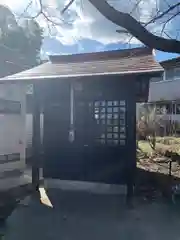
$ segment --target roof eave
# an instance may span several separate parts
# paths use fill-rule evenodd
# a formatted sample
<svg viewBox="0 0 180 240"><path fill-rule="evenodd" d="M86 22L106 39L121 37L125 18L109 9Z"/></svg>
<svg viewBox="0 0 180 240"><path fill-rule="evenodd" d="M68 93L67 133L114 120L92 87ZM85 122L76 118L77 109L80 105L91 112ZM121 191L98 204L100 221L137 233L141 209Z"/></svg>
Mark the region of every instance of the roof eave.
<svg viewBox="0 0 180 240"><path fill-rule="evenodd" d="M5 77L2 79L0 79L0 83L7 82L13 81L11 82L18 81L31 81L45 79L45 80L52 79L69 78L87 77L92 76L96 76L113 75L117 75L124 76L122 75L140 74L146 73L153 74L160 74L164 72L164 70L162 67L161 69L145 70L137 71L133 71L115 72L111 72L95 73L77 74L59 75L54 75L40 76L22 77Z"/></svg>

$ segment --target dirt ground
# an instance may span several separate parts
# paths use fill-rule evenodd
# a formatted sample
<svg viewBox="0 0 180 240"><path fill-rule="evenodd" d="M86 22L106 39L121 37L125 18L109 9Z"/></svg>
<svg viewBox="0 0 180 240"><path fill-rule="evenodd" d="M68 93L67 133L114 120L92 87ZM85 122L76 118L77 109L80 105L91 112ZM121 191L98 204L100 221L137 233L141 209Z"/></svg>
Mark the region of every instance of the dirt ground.
<svg viewBox="0 0 180 240"><path fill-rule="evenodd" d="M47 207L47 205L43 205L37 198L31 198L26 206L19 206L8 219L7 224L6 233L4 239L7 240L30 240L34 239L53 240L59 239L66 240L89 240L110 239L117 240L121 239L126 240L137 240L141 239L146 240L179 240L180 232L180 210L178 205L165 204L165 203L156 201L148 202L141 199L136 199L135 204L133 209L128 209L125 204L125 200L123 195L116 195L94 194L88 192L76 191L65 191L54 189L48 190L48 195L53 207Z"/></svg>

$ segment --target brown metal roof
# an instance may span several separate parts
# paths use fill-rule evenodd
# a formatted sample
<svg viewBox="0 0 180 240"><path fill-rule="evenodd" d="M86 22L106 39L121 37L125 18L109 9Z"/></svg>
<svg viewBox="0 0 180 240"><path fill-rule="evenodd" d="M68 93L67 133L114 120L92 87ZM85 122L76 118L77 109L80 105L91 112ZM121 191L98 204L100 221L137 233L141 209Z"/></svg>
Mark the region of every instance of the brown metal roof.
<svg viewBox="0 0 180 240"><path fill-rule="evenodd" d="M180 67L180 56L175 58L174 58L164 61L160 62L161 66L164 68L169 68Z"/></svg>
<svg viewBox="0 0 180 240"><path fill-rule="evenodd" d="M50 56L50 61L46 63L40 65L34 68L0 79L0 81L15 80L19 80L48 79L55 78L78 77L82 76L105 75L116 74L121 75L137 73L145 73L162 72L163 70L159 63L155 61L151 49L147 48L134 48L136 49L120 50L94 53L82 54L67 55L61 56Z"/></svg>

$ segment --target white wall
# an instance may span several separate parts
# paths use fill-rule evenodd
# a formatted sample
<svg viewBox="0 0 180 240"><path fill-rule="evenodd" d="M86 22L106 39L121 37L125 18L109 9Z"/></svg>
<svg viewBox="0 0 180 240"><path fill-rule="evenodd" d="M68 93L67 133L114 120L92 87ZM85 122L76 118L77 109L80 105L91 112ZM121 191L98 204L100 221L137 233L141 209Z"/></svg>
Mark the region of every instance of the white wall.
<svg viewBox="0 0 180 240"><path fill-rule="evenodd" d="M3 175L7 171L19 170L23 171L26 167L25 160L26 135L25 127L26 119L26 86L18 84L4 84L0 84L0 98L7 100L13 100L21 102L21 114L0 114L0 155L10 154L15 153L20 153L20 161L3 163L0 162L0 175ZM2 187L6 189L12 187L11 184L9 185L8 183L13 183L13 187L21 182L18 180L22 177L21 176L14 178L11 182L11 178L5 179L0 180L0 191ZM1 158L0 161L4 161Z"/></svg>
<svg viewBox="0 0 180 240"><path fill-rule="evenodd" d="M25 136L25 120L26 122L25 115L26 109L25 86L16 84L0 84L0 98L2 98L8 100L15 100L20 102L21 104L21 114L0 114L0 154L6 154L11 153L20 152L21 158L24 162L25 160L25 143L26 145Z"/></svg>
<svg viewBox="0 0 180 240"><path fill-rule="evenodd" d="M180 80L168 80L170 81L152 82L150 83L149 96L149 101L154 102L152 101L169 100L173 100L180 99Z"/></svg>
<svg viewBox="0 0 180 240"><path fill-rule="evenodd" d="M20 141L23 141L23 135L22 137L23 131L22 127L23 129L22 121L21 117L17 115L6 115L0 114L0 155L3 154L7 154L20 152L20 154L22 149L21 149L23 144L20 143Z"/></svg>

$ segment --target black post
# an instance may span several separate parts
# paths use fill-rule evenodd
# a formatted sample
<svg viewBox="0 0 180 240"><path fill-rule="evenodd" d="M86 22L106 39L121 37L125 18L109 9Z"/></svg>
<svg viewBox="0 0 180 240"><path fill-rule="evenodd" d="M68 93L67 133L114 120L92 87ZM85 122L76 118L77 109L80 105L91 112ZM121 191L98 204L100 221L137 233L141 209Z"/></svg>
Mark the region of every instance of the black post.
<svg viewBox="0 0 180 240"><path fill-rule="evenodd" d="M172 159L170 157L169 166L169 175L171 178L172 170Z"/></svg>
<svg viewBox="0 0 180 240"><path fill-rule="evenodd" d="M132 206L133 197L134 193L134 189L136 170L136 103L135 80L134 82L134 86L131 86L131 87L128 93L129 93L128 97L129 97L127 104L127 139L128 137L127 147L128 151L127 152L128 160L126 164L127 164L127 172L126 170L127 178L127 193L126 200L128 205Z"/></svg>
<svg viewBox="0 0 180 240"><path fill-rule="evenodd" d="M32 181L33 189L36 191L38 191L39 187L39 169L40 151L40 103L38 93L39 95L39 86L36 82L34 85L33 83L33 128L32 145L33 153L32 172Z"/></svg>

